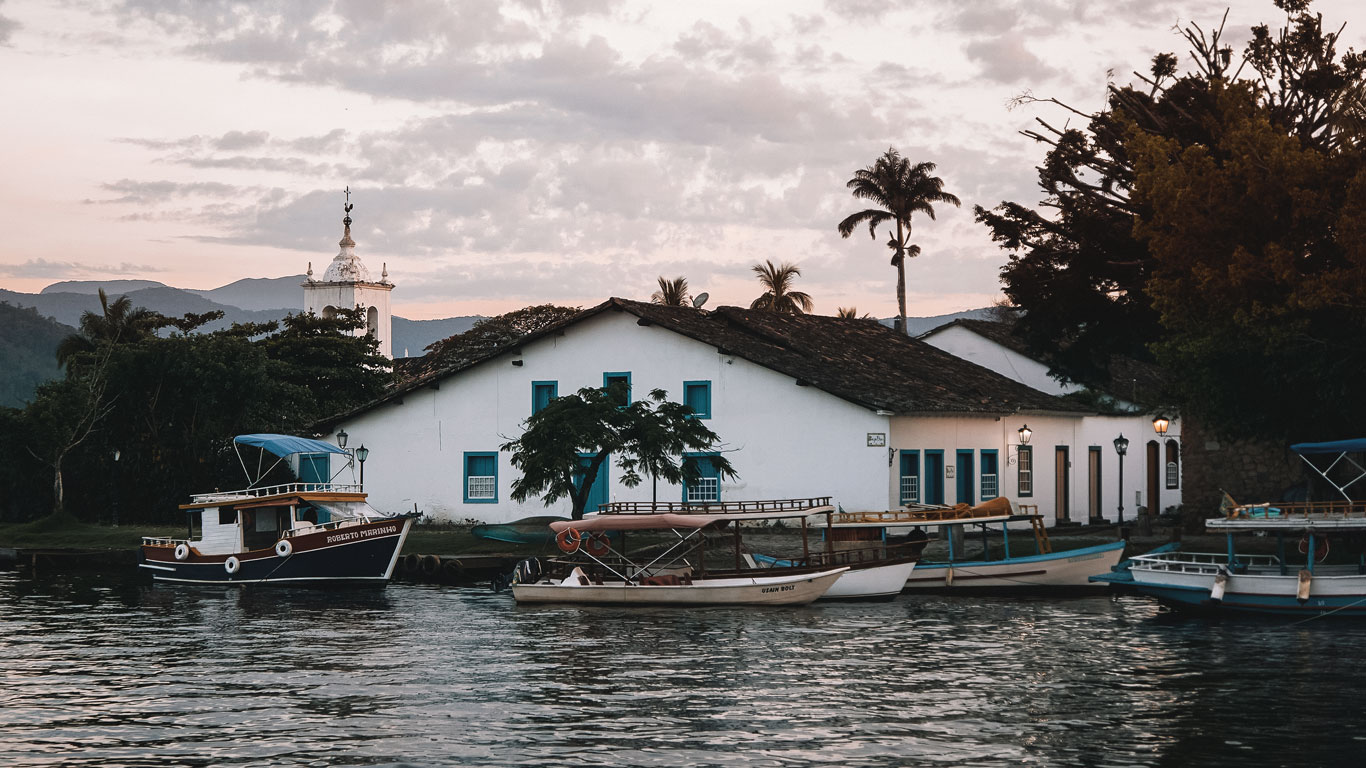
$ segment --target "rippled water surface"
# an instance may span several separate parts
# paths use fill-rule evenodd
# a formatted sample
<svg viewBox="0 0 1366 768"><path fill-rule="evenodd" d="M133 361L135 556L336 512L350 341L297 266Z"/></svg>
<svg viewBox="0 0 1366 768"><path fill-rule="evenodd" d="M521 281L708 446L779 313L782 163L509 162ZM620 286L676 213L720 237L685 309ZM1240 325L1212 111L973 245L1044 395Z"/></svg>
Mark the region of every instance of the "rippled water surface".
<svg viewBox="0 0 1366 768"><path fill-rule="evenodd" d="M761 609L636 609L515 606L507 593L397 584L381 592L325 592L154 587L104 574L34 578L21 571L0 574L0 765L322 765L891 766L1361 765L1366 749L1359 724L1366 709L1366 623L1219 621L1166 614L1140 598L1028 600L904 596L890 603Z"/></svg>

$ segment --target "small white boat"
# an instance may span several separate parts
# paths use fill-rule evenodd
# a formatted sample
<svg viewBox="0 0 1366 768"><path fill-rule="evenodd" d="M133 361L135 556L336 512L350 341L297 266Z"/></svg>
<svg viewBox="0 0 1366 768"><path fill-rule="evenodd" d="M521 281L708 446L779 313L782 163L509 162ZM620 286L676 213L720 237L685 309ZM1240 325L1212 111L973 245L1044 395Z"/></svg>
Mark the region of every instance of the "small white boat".
<svg viewBox="0 0 1366 768"><path fill-rule="evenodd" d="M833 515L829 524L834 528L858 528L873 525L900 530L910 528L918 541L928 541L927 529L939 529L950 533L945 538L950 546L946 560L937 561L921 558L904 584L904 591L1070 592L1101 588L1089 580L1093 576L1109 572L1122 558L1125 542L1120 541L1082 548L1055 552L1040 516L1033 514L1015 514L1009 499L997 498L973 507L922 507L876 513L840 513ZM981 554L966 555L954 545L953 527L964 528L962 535L966 540L968 528L975 527L981 532ZM1034 554L1020 555L1011 551L1012 532L1016 538L1032 539ZM1000 557L986 558L993 541L1001 546ZM1030 524L1029 530L1009 528L1011 522Z"/></svg>
<svg viewBox="0 0 1366 768"><path fill-rule="evenodd" d="M841 568L814 574L799 574L764 577L737 577L693 580L677 577L670 581L647 578L625 581L594 583L578 568L563 580L512 585L514 597L520 603L561 603L623 605L684 605L691 606L714 605L797 605L811 603L827 591L847 569Z"/></svg>
<svg viewBox="0 0 1366 768"><path fill-rule="evenodd" d="M828 508L828 498L821 499L718 503L705 505L669 504L611 504L579 521L553 521L550 527L567 559L522 561L513 576L512 591L518 603L568 602L589 604L760 605L789 605L809 603L821 597L853 569L843 564L804 564L767 568L745 567L746 560L754 562L742 548L740 522L806 517L814 509ZM733 543L734 568L707 568L707 535L730 527L724 536L728 546ZM627 552L625 542L628 532L669 532L670 538L661 551ZM619 534L616 544L607 534ZM858 581L847 589L861 589Z"/></svg>

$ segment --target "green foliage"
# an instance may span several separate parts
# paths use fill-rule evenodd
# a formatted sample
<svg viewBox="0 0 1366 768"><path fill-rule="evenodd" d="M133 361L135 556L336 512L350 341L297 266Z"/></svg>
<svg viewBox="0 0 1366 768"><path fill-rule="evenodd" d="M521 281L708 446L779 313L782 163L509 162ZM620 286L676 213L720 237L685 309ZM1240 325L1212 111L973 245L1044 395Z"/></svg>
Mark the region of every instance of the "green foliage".
<svg viewBox="0 0 1366 768"><path fill-rule="evenodd" d="M624 384L616 383L606 389L588 388L556 399L528 419L522 436L501 446L501 450L512 452L511 464L523 473L513 484L511 497L519 502L539 495L547 506L562 498L571 499L573 519L582 518L590 490L601 468L610 457L622 471L621 482L627 487L637 487L647 475L675 485L698 479L696 464L683 458L684 453L712 451L720 440L687 406L668 400L666 391L655 389L646 398L621 406L628 395ZM722 455L708 457L721 476L729 479L737 476L728 460ZM585 464L580 454L591 454Z"/></svg>
<svg viewBox="0 0 1366 768"><path fill-rule="evenodd" d="M342 312L335 319L293 314L279 324L239 326L208 334L189 333L210 317L187 318L175 324L181 332L161 337L151 333L103 332L110 324L83 323L90 351L78 352L64 379L43 386L25 411L0 411L0 445L14 455L34 457L17 471L0 470L6 518L27 519L59 505L58 487L44 488L64 465L69 510L87 521L110 520L116 503L122 520L180 522L176 508L191 492L242 485L241 471L229 444L232 435L253 432L298 432L326 416L378 397L391 379L387 360L377 354L373 337L350 335L362 322L357 312ZM106 305L115 319L135 316L136 311Z"/></svg>
<svg viewBox="0 0 1366 768"><path fill-rule="evenodd" d="M569 318L580 312L580 308L547 304L528 307L497 316L480 320L469 330L434 343L426 348L428 352L416 374L423 375L447 369L460 367L485 356L495 349L525 335L536 332Z"/></svg>
<svg viewBox="0 0 1366 768"><path fill-rule="evenodd" d="M19 407L33 398L36 388L40 383L62 377L62 370L53 357L53 350L74 329L42 316L34 308L20 308L0 301L0 358L5 364L0 370L0 406Z"/></svg>
<svg viewBox="0 0 1366 768"><path fill-rule="evenodd" d="M934 203L945 203L960 206L962 202L955 196L943 191L942 179L930 174L937 168L933 162L923 162L913 165L894 148L889 148L872 166L856 171L846 185L854 197L871 202L878 206L851 214L839 223L838 230L842 237L848 238L858 226L867 223L871 239L877 240L877 226L889 223L895 224L895 233L889 233L886 245L892 250L891 264L897 269L898 331L906 332L905 259L919 255L921 247L910 243L913 215L919 212L935 220Z"/></svg>
<svg viewBox="0 0 1366 768"><path fill-rule="evenodd" d="M651 299L652 303L668 306L687 306L689 302L689 289L687 279L681 275L673 280L668 280L662 276L658 276L658 283L659 289L652 294Z"/></svg>
<svg viewBox="0 0 1366 768"><path fill-rule="evenodd" d="M1188 414L1205 416L1211 428L1228 433L1279 438L1329 428L1340 402L1342 374L1358 375L1358 310L1361 282L1349 233L1363 228L1351 194L1359 166L1366 87L1366 60L1351 51L1338 55L1338 33L1325 32L1320 17L1308 14L1305 0L1280 0L1287 19L1279 33L1256 26L1240 64L1221 41L1222 25L1208 33L1194 24L1186 29L1193 69L1179 74L1175 55L1159 54L1138 84L1111 88L1106 110L1090 115L1050 100L1087 121L1084 129L1043 127L1024 134L1051 146L1038 172L1044 197L1037 210L1011 201L975 214L1011 256L1001 273L1007 296L1023 313L1016 330L1060 378L1097 387L1108 385L1115 356L1160 360L1176 384ZM1292 405L1284 394L1293 388L1301 394Z"/></svg>

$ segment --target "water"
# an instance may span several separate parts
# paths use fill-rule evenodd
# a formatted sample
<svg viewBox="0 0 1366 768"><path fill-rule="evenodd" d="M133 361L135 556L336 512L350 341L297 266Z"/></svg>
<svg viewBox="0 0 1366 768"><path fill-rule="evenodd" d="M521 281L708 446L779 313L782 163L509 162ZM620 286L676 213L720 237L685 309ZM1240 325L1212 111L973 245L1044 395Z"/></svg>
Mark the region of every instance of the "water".
<svg viewBox="0 0 1366 768"><path fill-rule="evenodd" d="M0 574L0 763L7 766L248 765L954 766L1361 765L1366 743L1357 733L1366 702L1366 623L1211 620L1168 614L1139 598L1028 600L901 596L896 602L768 609L636 609L515 606L507 593L395 584L381 593L152 587L113 575L70 575L35 581L22 571Z"/></svg>

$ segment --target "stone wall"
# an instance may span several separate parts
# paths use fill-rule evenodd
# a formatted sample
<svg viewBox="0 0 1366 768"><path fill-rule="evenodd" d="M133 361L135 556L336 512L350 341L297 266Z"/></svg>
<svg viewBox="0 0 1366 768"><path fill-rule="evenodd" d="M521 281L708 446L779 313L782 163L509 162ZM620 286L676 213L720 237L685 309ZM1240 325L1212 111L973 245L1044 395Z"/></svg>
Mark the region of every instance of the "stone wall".
<svg viewBox="0 0 1366 768"><path fill-rule="evenodd" d="M1204 429L1196 419L1183 418L1181 424L1183 503L1187 520L1198 520L1213 516L1218 512L1222 491L1227 491L1239 504L1278 500L1286 490L1306 482L1306 470L1302 461L1283 444L1264 441L1234 440L1220 437Z"/></svg>

